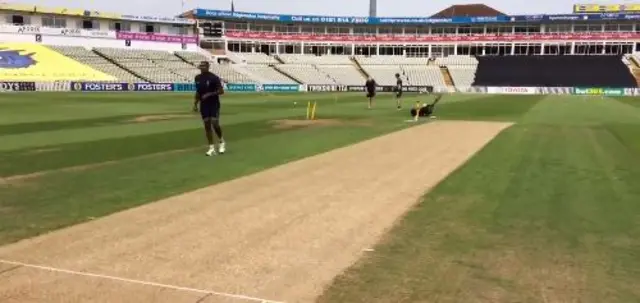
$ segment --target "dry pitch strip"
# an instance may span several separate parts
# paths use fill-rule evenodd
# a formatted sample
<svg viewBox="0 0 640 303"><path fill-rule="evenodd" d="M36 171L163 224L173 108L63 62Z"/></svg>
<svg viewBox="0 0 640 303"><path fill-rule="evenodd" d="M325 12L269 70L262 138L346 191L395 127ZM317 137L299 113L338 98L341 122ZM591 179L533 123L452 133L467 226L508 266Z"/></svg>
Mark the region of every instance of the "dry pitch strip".
<svg viewBox="0 0 640 303"><path fill-rule="evenodd" d="M262 172L159 201L0 248L0 302L137 302L205 303L220 302L312 302L335 277L365 254L380 238L424 193L460 166L510 124L492 122L439 121L416 126L391 134L270 169Z"/></svg>

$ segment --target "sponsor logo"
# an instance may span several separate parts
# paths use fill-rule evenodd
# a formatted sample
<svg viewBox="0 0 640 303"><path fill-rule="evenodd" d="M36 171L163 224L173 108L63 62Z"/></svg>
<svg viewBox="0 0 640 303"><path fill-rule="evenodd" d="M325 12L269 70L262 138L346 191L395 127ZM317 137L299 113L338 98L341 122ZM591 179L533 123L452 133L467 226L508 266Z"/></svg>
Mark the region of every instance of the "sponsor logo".
<svg viewBox="0 0 640 303"><path fill-rule="evenodd" d="M36 26L20 26L18 29L18 33L22 34L35 33L40 33L40 27Z"/></svg>
<svg viewBox="0 0 640 303"><path fill-rule="evenodd" d="M255 91L259 90L259 87L254 84L236 84L230 83L226 85L226 89L230 91Z"/></svg>
<svg viewBox="0 0 640 303"><path fill-rule="evenodd" d="M537 90L535 87L488 87L487 90L488 93L497 94L535 94Z"/></svg>
<svg viewBox="0 0 640 303"><path fill-rule="evenodd" d="M556 16L550 16L548 17L550 21L564 21L579 20L580 18L580 16L570 15L558 15Z"/></svg>
<svg viewBox="0 0 640 303"><path fill-rule="evenodd" d="M434 89L433 88L432 86L405 86L401 88L403 92L430 92ZM397 86L377 86L375 91L390 92L396 92L397 90ZM347 91L360 92L364 92L365 90L365 86L347 86L346 89Z"/></svg>
<svg viewBox="0 0 640 303"><path fill-rule="evenodd" d="M528 15L530 16L525 16L525 20L531 21L535 21L542 20L544 17L544 15Z"/></svg>
<svg viewBox="0 0 640 303"><path fill-rule="evenodd" d="M20 91L21 89L20 84L16 82L0 82L0 91L4 92L11 91Z"/></svg>
<svg viewBox="0 0 640 303"><path fill-rule="evenodd" d="M296 91L296 92L300 90L300 86L298 85L275 84L266 84L264 85L263 86L263 90L267 92L289 92Z"/></svg>
<svg viewBox="0 0 640 303"><path fill-rule="evenodd" d="M0 92L6 92L25 91L35 91L35 82L0 82Z"/></svg>
<svg viewBox="0 0 640 303"><path fill-rule="evenodd" d="M128 85L130 90L146 91L173 91L173 85L169 83L145 83L133 84L133 83Z"/></svg>
<svg viewBox="0 0 640 303"><path fill-rule="evenodd" d="M80 36L82 33L80 29L72 29L64 28L60 30L61 35L74 36Z"/></svg>
<svg viewBox="0 0 640 303"><path fill-rule="evenodd" d="M529 92L529 88L523 87L505 87L503 90L508 93L527 93Z"/></svg>
<svg viewBox="0 0 640 303"><path fill-rule="evenodd" d="M574 90L574 94L579 95L596 95L615 96L619 96L624 95L624 89L608 88L575 88Z"/></svg>
<svg viewBox="0 0 640 303"><path fill-rule="evenodd" d="M363 92L365 91L365 87L363 86L347 86L347 91L358 92Z"/></svg>
<svg viewBox="0 0 640 303"><path fill-rule="evenodd" d="M196 89L195 84L193 83L174 83L174 91L195 91ZM226 90L226 86L225 84L225 88Z"/></svg>
<svg viewBox="0 0 640 303"><path fill-rule="evenodd" d="M336 91L337 89L337 87L336 86L328 85L308 85L308 90L311 91L327 92L332 91Z"/></svg>
<svg viewBox="0 0 640 303"><path fill-rule="evenodd" d="M340 21L345 21L349 23L365 23L363 24L369 23L369 18L361 17L351 17L349 18L338 18L342 20L338 20Z"/></svg>
<svg viewBox="0 0 640 303"><path fill-rule="evenodd" d="M32 57L35 53L30 53L22 55L19 52L23 50L0 50L0 68L11 69L29 68L37 63Z"/></svg>
<svg viewBox="0 0 640 303"><path fill-rule="evenodd" d="M101 31L88 31L89 33L89 35L97 37L109 37L109 32Z"/></svg>
<svg viewBox="0 0 640 303"><path fill-rule="evenodd" d="M126 84L122 83L83 83L83 91L126 91L128 87Z"/></svg>

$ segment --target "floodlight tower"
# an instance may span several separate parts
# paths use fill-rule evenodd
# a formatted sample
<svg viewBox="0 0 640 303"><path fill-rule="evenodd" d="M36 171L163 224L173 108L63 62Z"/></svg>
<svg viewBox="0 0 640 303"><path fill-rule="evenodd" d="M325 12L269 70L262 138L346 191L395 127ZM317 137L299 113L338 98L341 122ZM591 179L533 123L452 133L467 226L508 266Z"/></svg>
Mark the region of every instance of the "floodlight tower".
<svg viewBox="0 0 640 303"><path fill-rule="evenodd" d="M377 13L377 0L370 0L369 17L376 17Z"/></svg>

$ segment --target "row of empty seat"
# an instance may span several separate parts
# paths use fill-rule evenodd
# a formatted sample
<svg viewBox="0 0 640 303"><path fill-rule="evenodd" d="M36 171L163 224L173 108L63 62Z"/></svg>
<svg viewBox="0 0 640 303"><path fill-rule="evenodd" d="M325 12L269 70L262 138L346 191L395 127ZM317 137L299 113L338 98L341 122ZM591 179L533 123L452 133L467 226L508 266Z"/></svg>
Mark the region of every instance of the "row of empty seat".
<svg viewBox="0 0 640 303"><path fill-rule="evenodd" d="M179 57L191 64L193 66L197 66L199 62L206 61L210 63L211 67L211 71L216 74L224 80L228 82L235 83L256 83L259 81L256 81L247 75L240 72L229 64L219 64L211 60L210 56L206 56L203 54L197 52L183 51L179 51L174 54ZM198 71L194 69L193 72L195 75Z"/></svg>
<svg viewBox="0 0 640 303"><path fill-rule="evenodd" d="M99 71L103 72L116 78L120 81L129 82L137 82L144 81L128 71L114 64L103 57L92 51L80 46L52 45L48 47L83 64L87 65Z"/></svg>
<svg viewBox="0 0 640 303"><path fill-rule="evenodd" d="M345 85L362 85L364 78L361 72L357 70L357 68L352 65L317 65L316 67L319 71L328 75L336 84Z"/></svg>
<svg viewBox="0 0 640 303"><path fill-rule="evenodd" d="M441 70L438 66L433 66L405 65L401 66L391 65L362 65L363 69L381 85L395 85L397 80L394 74L399 74L406 85L413 85L442 87L446 86Z"/></svg>
<svg viewBox="0 0 640 303"><path fill-rule="evenodd" d="M460 82L464 86L469 86L473 79L478 62L476 58L468 56L454 56L433 59L425 57L385 56L311 55L307 54L283 54L273 55L250 53L231 53L227 56L260 82L281 83L285 84L297 81L301 83L314 84L361 85L365 80L365 74L371 76L381 85L395 85L396 81L395 74L399 73L407 85L419 85L446 86L440 67L456 69L450 74L454 83ZM358 65L363 69L364 73L358 70ZM283 78L281 74L287 74Z"/></svg>
<svg viewBox="0 0 640 303"><path fill-rule="evenodd" d="M114 48L96 48L95 51L119 65L152 82L187 82L192 81L193 77L197 71L190 65L168 51L143 50Z"/></svg>
<svg viewBox="0 0 640 303"><path fill-rule="evenodd" d="M449 67L451 77L457 85L467 86L472 84L478 62L476 58L467 56L457 56L433 59L398 56L365 56L290 54L270 55L262 53L227 53L228 61L219 63L206 53L186 51L171 52L167 51L117 48L96 48L92 49L80 46L49 45L49 48L117 79L116 81L131 82L191 82L198 73L196 66L201 61L210 61L212 72L217 74L225 81L231 83L312 84L362 85L367 75L371 76L381 85L394 85L396 81L394 74L399 73L407 85L422 85L445 86L445 82L439 66Z"/></svg>
<svg viewBox="0 0 640 303"><path fill-rule="evenodd" d="M252 76L256 79L263 83L278 84L296 84L298 83L294 80L271 66L265 65L255 64L257 65L248 65L244 67L248 74Z"/></svg>
<svg viewBox="0 0 640 303"><path fill-rule="evenodd" d="M229 64L220 64L212 61L210 57L197 52L181 51L173 53L166 51L111 48L96 48L92 50L79 46L48 45L49 48L102 72L115 77L117 81L130 82L191 82L199 72L196 66L200 61L210 61L212 71L228 82L245 83L257 83L254 79L245 74L240 73Z"/></svg>

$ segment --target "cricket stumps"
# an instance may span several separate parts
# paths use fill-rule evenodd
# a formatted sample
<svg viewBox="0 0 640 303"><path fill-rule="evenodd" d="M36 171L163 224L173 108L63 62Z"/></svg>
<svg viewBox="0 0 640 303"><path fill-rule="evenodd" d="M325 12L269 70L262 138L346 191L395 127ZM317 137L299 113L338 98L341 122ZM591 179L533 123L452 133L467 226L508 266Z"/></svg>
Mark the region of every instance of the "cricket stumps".
<svg viewBox="0 0 640 303"><path fill-rule="evenodd" d="M316 113L317 103L316 101L310 101L308 102L306 118L308 120L314 120L315 118Z"/></svg>

